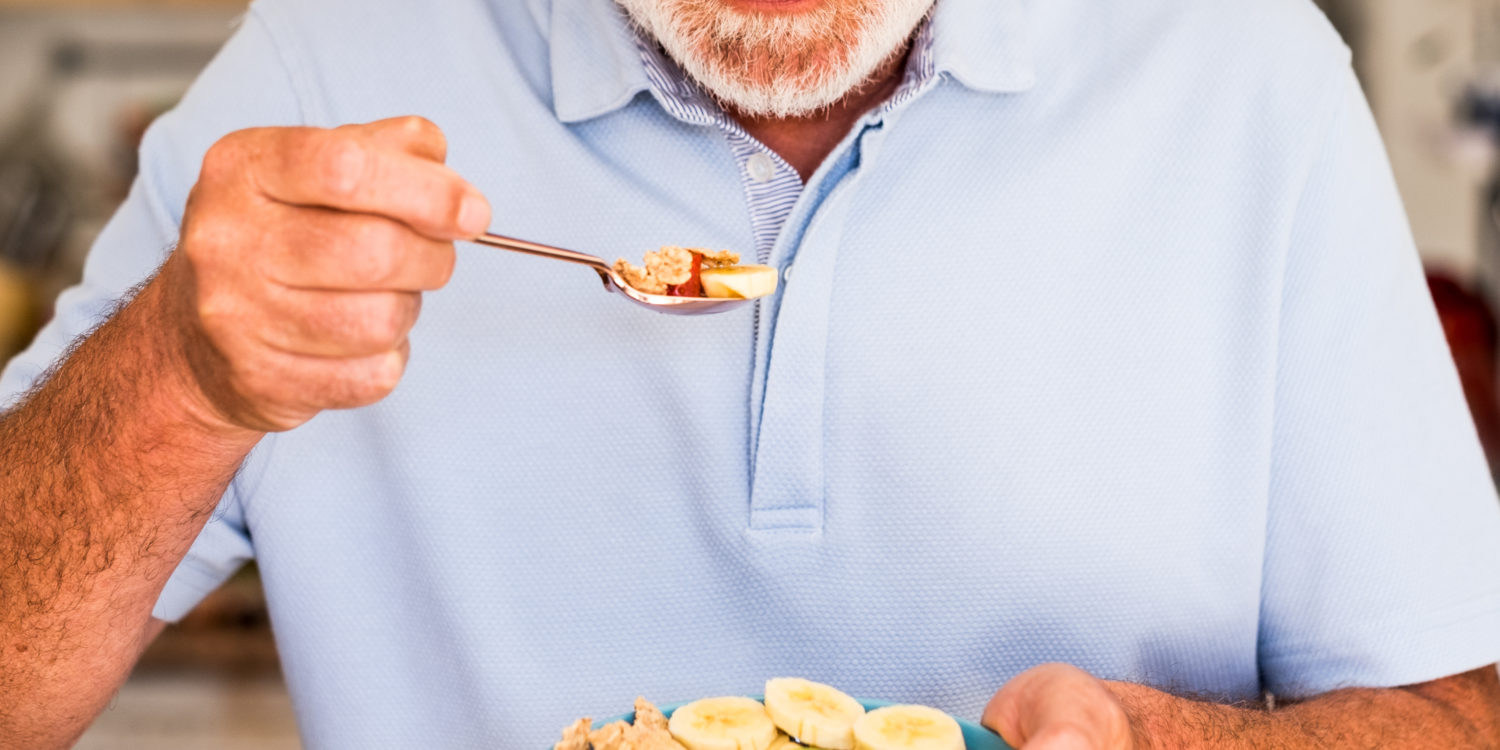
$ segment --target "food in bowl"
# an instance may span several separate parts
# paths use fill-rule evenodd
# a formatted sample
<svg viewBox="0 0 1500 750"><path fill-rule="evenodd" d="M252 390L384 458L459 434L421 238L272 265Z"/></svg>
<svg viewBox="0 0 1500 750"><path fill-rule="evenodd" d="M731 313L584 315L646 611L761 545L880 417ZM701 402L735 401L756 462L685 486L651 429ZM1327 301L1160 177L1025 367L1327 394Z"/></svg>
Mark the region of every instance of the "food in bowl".
<svg viewBox="0 0 1500 750"><path fill-rule="evenodd" d="M739 265L739 255L730 251L665 246L658 250L645 253L643 267L634 265L622 258L618 259L613 267L630 287L645 293L668 296L749 299L769 295L776 290L778 278L774 268L760 265Z"/></svg>
<svg viewBox="0 0 1500 750"><path fill-rule="evenodd" d="M766 683L764 701L738 696L706 698L679 706L668 718L645 698L636 698L634 724L617 720L594 730L586 717L567 727L553 750L800 750L805 747L826 750L965 750L963 732L955 719L936 709L917 705L891 705L867 711L860 702L833 687L799 678L775 678Z"/></svg>
<svg viewBox="0 0 1500 750"><path fill-rule="evenodd" d="M619 720L592 730L590 718L582 718L563 730L562 740L554 746L554 750L652 750L683 750L682 745L676 742L668 730L668 721L654 704L639 696L635 702L635 719L633 725Z"/></svg>

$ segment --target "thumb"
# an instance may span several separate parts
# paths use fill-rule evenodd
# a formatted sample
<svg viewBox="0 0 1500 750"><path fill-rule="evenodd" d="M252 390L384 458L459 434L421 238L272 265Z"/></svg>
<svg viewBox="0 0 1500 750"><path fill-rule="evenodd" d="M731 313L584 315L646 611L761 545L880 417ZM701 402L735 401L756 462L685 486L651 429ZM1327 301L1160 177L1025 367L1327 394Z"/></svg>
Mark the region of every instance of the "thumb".
<svg viewBox="0 0 1500 750"><path fill-rule="evenodd" d="M1129 721L1122 708L1102 682L1082 670L1063 664L1047 664L1030 669L1014 678L997 692L983 712L982 723L998 733L1011 746L1028 750L1113 750L1130 747Z"/></svg>
<svg viewBox="0 0 1500 750"><path fill-rule="evenodd" d="M1094 743L1085 729L1073 723L1053 724L1041 729L1037 733L1022 741L1018 747L1024 747L1024 750L1098 750L1101 746Z"/></svg>

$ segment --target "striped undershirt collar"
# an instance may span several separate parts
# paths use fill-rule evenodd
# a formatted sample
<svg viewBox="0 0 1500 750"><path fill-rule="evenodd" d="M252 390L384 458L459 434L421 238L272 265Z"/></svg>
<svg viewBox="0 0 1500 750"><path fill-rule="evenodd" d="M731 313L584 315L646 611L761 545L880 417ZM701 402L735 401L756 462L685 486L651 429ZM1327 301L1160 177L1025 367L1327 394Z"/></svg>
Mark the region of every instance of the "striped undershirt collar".
<svg viewBox="0 0 1500 750"><path fill-rule="evenodd" d="M805 186L796 170L776 153L751 136L665 53L656 42L637 32L635 38L652 95L664 110L674 118L693 125L717 127L724 135L734 156L746 196L758 259L763 263L768 261L776 238ZM877 122L917 97L936 82L931 22L924 20L915 35L902 82L893 95L863 121Z"/></svg>

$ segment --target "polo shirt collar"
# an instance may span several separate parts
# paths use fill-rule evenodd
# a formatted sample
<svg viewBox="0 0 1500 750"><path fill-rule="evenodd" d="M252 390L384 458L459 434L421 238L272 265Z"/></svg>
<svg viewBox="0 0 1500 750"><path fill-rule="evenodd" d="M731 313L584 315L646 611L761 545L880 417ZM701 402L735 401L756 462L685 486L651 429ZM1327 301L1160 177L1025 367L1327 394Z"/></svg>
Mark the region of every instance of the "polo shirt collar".
<svg viewBox="0 0 1500 750"><path fill-rule="evenodd" d="M606 114L624 106L638 93L650 87L635 39L635 32L624 11L612 0L553 0L550 28L550 56L554 113L564 123L580 122Z"/></svg>
<svg viewBox="0 0 1500 750"><path fill-rule="evenodd" d="M550 31L553 108L561 122L579 122L598 117L625 106L636 94L651 88L636 42L634 30L623 10L612 0L553 0ZM983 93L1008 93L1024 91L1036 82L1026 30L1026 15L1022 0L938 0L931 19L933 40L932 53L935 73L947 74L966 87Z"/></svg>
<svg viewBox="0 0 1500 750"><path fill-rule="evenodd" d="M935 72L950 76L969 89L985 93L1017 93L1030 89L1035 83L1035 72L1027 27L1026 11L1022 0L938 0L931 18Z"/></svg>

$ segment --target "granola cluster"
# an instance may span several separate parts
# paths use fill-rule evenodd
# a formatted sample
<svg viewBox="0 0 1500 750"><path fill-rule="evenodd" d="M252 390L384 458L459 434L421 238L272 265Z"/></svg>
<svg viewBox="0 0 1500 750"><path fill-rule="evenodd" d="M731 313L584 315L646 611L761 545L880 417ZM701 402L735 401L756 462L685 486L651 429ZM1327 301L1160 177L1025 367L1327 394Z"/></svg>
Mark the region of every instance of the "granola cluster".
<svg viewBox="0 0 1500 750"><path fill-rule="evenodd" d="M678 246L663 246L660 250L647 252L645 256L645 268L638 267L621 258L616 261L613 267L631 287L648 294L667 294L668 287L685 283L691 278L694 253L701 256L703 268L729 267L739 263L739 254L725 250L718 251L699 248L685 248Z"/></svg>
<svg viewBox="0 0 1500 750"><path fill-rule="evenodd" d="M643 697L637 697L635 704L635 719L633 725L622 721L612 722L592 731L590 718L584 717L563 730L562 740L554 745L555 750L686 750L670 734L666 717L651 703Z"/></svg>

